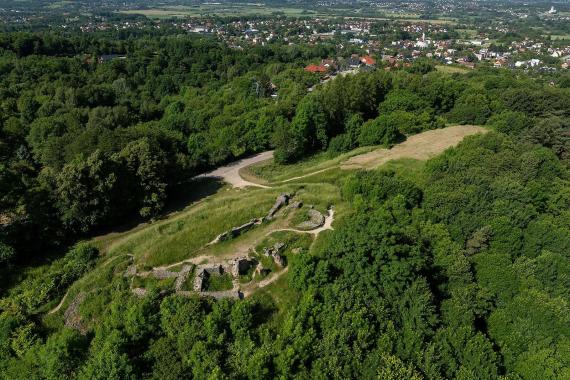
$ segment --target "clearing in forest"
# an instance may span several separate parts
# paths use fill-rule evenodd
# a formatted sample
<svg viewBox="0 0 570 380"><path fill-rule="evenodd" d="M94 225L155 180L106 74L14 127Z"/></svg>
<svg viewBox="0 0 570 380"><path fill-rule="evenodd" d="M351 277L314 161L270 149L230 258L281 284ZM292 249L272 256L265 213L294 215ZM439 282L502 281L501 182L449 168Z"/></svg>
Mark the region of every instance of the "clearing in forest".
<svg viewBox="0 0 570 380"><path fill-rule="evenodd" d="M387 163L403 162L408 172L414 161L426 160L457 144L466 136L487 131L479 126L453 126L411 136L404 142L389 149L374 147L362 147L331 159L326 152L292 165L281 166L273 163L271 151L240 160L199 176L192 184L192 190L197 191L208 184L208 177L228 185L219 187L215 192L177 212L168 215L152 223L142 224L131 230L109 234L94 241L114 264L113 274L104 272L111 267L101 265L87 281L80 281L70 295L91 291L97 282L104 286L113 275L129 278L133 292L140 296L150 287L174 289L181 294L195 292L197 275L207 269L223 267L225 272L232 272L231 268L238 260L249 267L233 277L226 287L199 286L202 295L223 296L247 295L279 282L287 272L287 257L301 250L310 251L322 231L333 229L333 213L341 219L346 210L337 183L330 180L328 174L341 177L348 173L339 169L372 169ZM290 201L298 207L283 207L273 219L262 221L267 212L278 196L284 193L295 195ZM228 240L219 238L239 226L250 225L254 219L256 223ZM306 231L299 228L313 218L314 214L321 218L318 224ZM273 261L264 252L278 246L278 258ZM310 176L310 180L298 181ZM229 286L232 291L222 290ZM67 303L70 297L60 303Z"/></svg>
<svg viewBox="0 0 570 380"><path fill-rule="evenodd" d="M390 149L379 149L363 154L351 157L340 165L342 169L373 169L392 160L404 158L410 158L420 160L426 160L439 154L447 149L456 145L461 142L465 136L488 132L485 128L479 126L469 125L459 125L441 129L431 130L415 135L408 137L406 141L396 145Z"/></svg>
<svg viewBox="0 0 570 380"><path fill-rule="evenodd" d="M331 159L327 152L322 152L291 165L280 165L273 162L272 155L265 156L266 160L260 160L248 166L242 166L239 170L239 175L247 180L248 184L255 184L269 186L294 182L336 169L373 169L391 161L410 160L424 161L441 153L447 149L457 145L464 137L480 133L484 133L488 130L480 126L468 125L456 125L440 129L426 131L409 137L402 143L395 145L390 149L374 146L360 147ZM222 178L232 184L232 179Z"/></svg>

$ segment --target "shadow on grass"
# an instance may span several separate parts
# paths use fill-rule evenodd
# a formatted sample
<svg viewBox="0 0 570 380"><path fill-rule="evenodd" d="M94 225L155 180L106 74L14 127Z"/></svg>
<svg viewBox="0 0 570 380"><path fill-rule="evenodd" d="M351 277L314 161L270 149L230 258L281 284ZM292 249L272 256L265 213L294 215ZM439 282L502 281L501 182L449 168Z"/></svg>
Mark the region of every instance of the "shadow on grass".
<svg viewBox="0 0 570 380"><path fill-rule="evenodd" d="M10 289L28 277L26 271L44 265L50 265L53 261L62 257L78 240L89 240L96 237L113 233L123 233L131 230L143 223L148 223L149 219L142 217L135 212L113 224L109 224L82 235L73 235L63 241L60 245L42 249L42 255L25 254L9 266L0 266L0 297L5 296ZM171 214L182 210L190 205L215 193L224 186L223 180L217 178L204 177L184 182L170 191L168 201L163 211L155 220L165 219Z"/></svg>
<svg viewBox="0 0 570 380"><path fill-rule="evenodd" d="M180 211L189 205L216 193L225 185L221 178L209 177L201 177L189 180L179 185L171 191L168 201L161 215L158 219L164 219L169 213Z"/></svg>
<svg viewBox="0 0 570 380"><path fill-rule="evenodd" d="M129 219L126 218L118 224L100 228L95 230L86 237L91 238L112 233L123 233L131 230L143 223L147 223L153 220L162 220L166 219L173 213L181 211L190 205L216 193L221 188L225 185L221 179L210 177L192 179L178 185L170 190L166 204L161 213L152 219L144 218L134 212Z"/></svg>

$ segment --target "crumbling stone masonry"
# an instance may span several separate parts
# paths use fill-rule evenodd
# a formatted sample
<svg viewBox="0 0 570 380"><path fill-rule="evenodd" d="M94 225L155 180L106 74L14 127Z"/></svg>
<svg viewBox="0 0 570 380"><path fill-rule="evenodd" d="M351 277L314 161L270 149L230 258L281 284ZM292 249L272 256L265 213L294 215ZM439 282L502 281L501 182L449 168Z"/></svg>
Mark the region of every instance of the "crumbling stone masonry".
<svg viewBox="0 0 570 380"><path fill-rule="evenodd" d="M193 269L193 265L185 265L179 273L178 277L176 279L175 284L175 288L176 292L181 290L184 283Z"/></svg>
<svg viewBox="0 0 570 380"><path fill-rule="evenodd" d="M199 292L204 291L204 283L207 278L211 275L220 275L223 273L223 269L221 265L217 264L212 266L200 266L196 268L196 275L194 283L194 291Z"/></svg>
<svg viewBox="0 0 570 380"><path fill-rule="evenodd" d="M285 258L281 255L279 253L281 249L285 247L285 243L279 242L278 242L272 247L267 247L263 248L263 254L269 257L272 257L274 261L278 266L283 267L285 266Z"/></svg>
<svg viewBox="0 0 570 380"><path fill-rule="evenodd" d="M149 274L155 278L160 279L177 278L179 274L178 272L175 272L162 269L158 269L154 268Z"/></svg>
<svg viewBox="0 0 570 380"><path fill-rule="evenodd" d="M265 219L270 220L271 220L278 210L282 207L288 204L289 200L291 197L291 195L287 193L282 193L282 194L278 196L275 203L271 209L269 211Z"/></svg>
<svg viewBox="0 0 570 380"><path fill-rule="evenodd" d="M201 292L200 295L204 297L212 297L217 299L230 298L239 299L243 299L244 295L241 291L237 290L230 290L226 291L215 291L211 292L205 291L207 292Z"/></svg>
<svg viewBox="0 0 570 380"><path fill-rule="evenodd" d="M214 244L223 241L225 241L238 236L244 232L261 223L260 219L255 218L244 224L240 226L234 227L230 230L222 233L217 236L210 244Z"/></svg>
<svg viewBox="0 0 570 380"><path fill-rule="evenodd" d="M303 202L301 201L296 201L290 204L289 203L289 208L294 209L299 209L303 207Z"/></svg>
<svg viewBox="0 0 570 380"><path fill-rule="evenodd" d="M83 292L80 292L69 305L64 314L65 326L79 331L80 334L85 335L87 332L87 327L82 318L79 312L79 308L81 304L85 299L87 294Z"/></svg>
<svg viewBox="0 0 570 380"><path fill-rule="evenodd" d="M204 286L204 282L207 278L208 274L204 270L200 270L202 271L198 272L195 278L194 285L194 291L199 292L203 291Z"/></svg>
<svg viewBox="0 0 570 380"><path fill-rule="evenodd" d="M263 220L271 220L280 208L288 204L289 200L291 199L291 195L287 193L282 193L277 197L276 201L265 217L261 219L259 218L255 218L244 224L240 226L234 227L227 231L221 233L211 242L208 244L214 244L234 238L238 236L257 225L261 224ZM302 207L302 202L295 202L294 207L298 208Z"/></svg>
<svg viewBox="0 0 570 380"><path fill-rule="evenodd" d="M261 276L263 277L269 274L270 273L270 269L266 268L265 269L261 263L258 263L257 267L256 265L255 274L257 276Z"/></svg>
<svg viewBox="0 0 570 380"><path fill-rule="evenodd" d="M132 264L128 266L127 269L124 274L124 277L132 277L136 275L137 273L137 268L136 264Z"/></svg>
<svg viewBox="0 0 570 380"><path fill-rule="evenodd" d="M141 298L145 297L147 293L147 291L145 288L137 287L138 288L133 288L131 291L136 297Z"/></svg>
<svg viewBox="0 0 570 380"><path fill-rule="evenodd" d="M240 275L244 274L255 264L253 260L247 257L239 257L234 259L233 259L228 262L229 266L231 266L231 272L232 276L236 278Z"/></svg>
<svg viewBox="0 0 570 380"><path fill-rule="evenodd" d="M323 214L316 210L312 208L308 210L309 220L301 223L297 225L297 228L301 230L312 230L320 227L324 225L325 221L325 218Z"/></svg>

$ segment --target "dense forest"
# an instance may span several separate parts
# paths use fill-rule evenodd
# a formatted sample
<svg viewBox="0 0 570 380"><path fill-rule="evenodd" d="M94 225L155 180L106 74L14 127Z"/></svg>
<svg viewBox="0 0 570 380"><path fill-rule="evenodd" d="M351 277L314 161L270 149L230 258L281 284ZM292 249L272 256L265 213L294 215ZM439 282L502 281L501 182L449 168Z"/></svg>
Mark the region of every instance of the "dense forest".
<svg viewBox="0 0 570 380"><path fill-rule="evenodd" d="M570 379L570 91L560 78L520 76L506 70L480 70L454 75L439 73L428 60L400 70L379 70L337 78L308 92L321 78L301 70L305 63L337 54L335 46L268 46L235 50L210 39L157 33L133 36L6 33L0 36L0 372L7 379L329 378L430 379ZM143 299L132 297L126 278L108 276L113 291L100 295L100 314L84 309L97 324L87 333L41 322L46 303L58 297L102 260L97 249L78 240L132 218L150 219L159 215L180 186L191 187L190 177L217 165L257 152L275 148L275 161L288 165L322 150L333 156L361 146L397 144L410 135L450 124L484 124L491 131L468 139L428 162L416 179L385 169L357 172L333 180L352 210L314 249L291 259L288 282L295 301L283 311L266 295L235 301L165 295L156 289ZM45 264L40 272L19 282L19 269L32 262Z"/></svg>
<svg viewBox="0 0 570 380"><path fill-rule="evenodd" d="M330 54L326 47L315 49L298 47L271 49L232 50L211 39L197 39L172 35L122 38L118 36L87 37L80 35L70 38L47 34L13 33L0 36L0 88L1 116L0 173L2 217L9 220L8 242L20 255L36 252L45 243L60 245L68 243L67 237L91 231L103 225L115 224L137 212L144 217L152 217L162 210L169 193L180 183L205 169L238 157L270 148L273 125L292 117L297 102L317 80L294 63ZM270 96L275 86L279 89L279 102L273 101ZM114 59L101 63L104 53L113 53Z"/></svg>

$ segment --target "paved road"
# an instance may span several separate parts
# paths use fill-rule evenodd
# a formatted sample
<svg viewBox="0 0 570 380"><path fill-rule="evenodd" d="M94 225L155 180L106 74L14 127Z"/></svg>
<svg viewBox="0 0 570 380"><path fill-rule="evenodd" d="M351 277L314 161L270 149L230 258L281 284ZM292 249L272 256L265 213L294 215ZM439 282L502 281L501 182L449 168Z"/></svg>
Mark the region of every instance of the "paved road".
<svg viewBox="0 0 570 380"><path fill-rule="evenodd" d="M266 151L250 157L239 160L218 168L210 172L196 176L195 178L202 178L209 177L218 178L238 188L241 188L249 186L253 186L265 188L268 188L268 186L250 182L242 178L239 174L239 170L250 165L273 158L273 151Z"/></svg>

